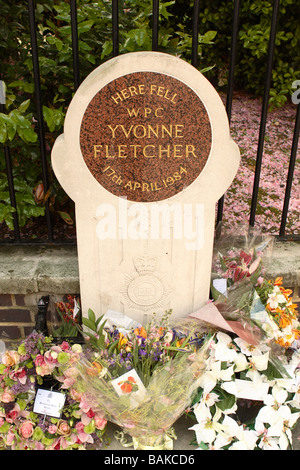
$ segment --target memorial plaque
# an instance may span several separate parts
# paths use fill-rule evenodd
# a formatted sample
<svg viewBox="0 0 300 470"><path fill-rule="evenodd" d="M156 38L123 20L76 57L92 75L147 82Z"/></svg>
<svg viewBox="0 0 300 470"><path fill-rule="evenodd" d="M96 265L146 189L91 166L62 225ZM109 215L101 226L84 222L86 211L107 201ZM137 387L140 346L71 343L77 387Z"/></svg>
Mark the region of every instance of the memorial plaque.
<svg viewBox="0 0 300 470"><path fill-rule="evenodd" d="M83 158L92 175L102 186L114 195L126 197L130 201L148 202L166 199L178 193L188 186L199 176L207 161L211 148L211 127L207 112L203 104L194 91L182 82L166 75L150 72L137 72L116 79L100 90L88 105L81 124L80 141Z"/></svg>
<svg viewBox="0 0 300 470"><path fill-rule="evenodd" d="M154 313L162 316L167 309L173 309L173 316L186 316L202 307L207 301L209 296L216 204L232 182L239 165L239 149L230 137L227 115L219 95L205 77L187 62L173 56L156 52L138 52L118 56L106 62L92 72L79 87L71 102L65 119L64 134L58 137L52 151L52 165L59 182L75 203L81 302L84 317L90 307L98 317L110 310L144 323Z"/></svg>

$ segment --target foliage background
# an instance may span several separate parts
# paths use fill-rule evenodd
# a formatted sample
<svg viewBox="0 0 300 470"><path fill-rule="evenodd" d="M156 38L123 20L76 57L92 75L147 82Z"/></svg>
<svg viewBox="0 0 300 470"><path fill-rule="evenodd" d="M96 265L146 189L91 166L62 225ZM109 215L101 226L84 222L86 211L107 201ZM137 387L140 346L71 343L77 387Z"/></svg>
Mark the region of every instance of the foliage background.
<svg viewBox="0 0 300 470"><path fill-rule="evenodd" d="M18 210L19 224L30 237L43 237L42 221L47 200L51 211L55 226L63 221L66 236L74 236L74 206L55 179L50 166L50 153L55 139L62 131L65 114L74 92L72 44L69 1L54 0L36 1L37 34L48 162L49 170L50 188L46 195L43 188L37 127L33 71L27 1L0 0L0 38L1 78L6 84L6 104L0 115L0 143L9 146L13 165L13 172ZM257 97L263 95L265 67L272 12L272 2L267 0L241 1L240 22L235 87ZM207 77L219 91L226 90L233 8L233 1L222 0L215 2L203 0L200 7L199 24L199 69L205 72ZM271 107L283 106L290 98L293 81L300 77L299 50L300 42L299 5L298 0L282 0L280 5L270 102ZM78 0L78 20L80 75L81 81L97 66L112 57L112 23L111 0ZM180 56L188 62L191 58L193 0L188 0L160 1L159 50ZM152 0L124 0L119 2L119 29L120 53L142 50L152 50ZM0 219L9 229L13 229L13 209L10 204L3 145L0 149Z"/></svg>

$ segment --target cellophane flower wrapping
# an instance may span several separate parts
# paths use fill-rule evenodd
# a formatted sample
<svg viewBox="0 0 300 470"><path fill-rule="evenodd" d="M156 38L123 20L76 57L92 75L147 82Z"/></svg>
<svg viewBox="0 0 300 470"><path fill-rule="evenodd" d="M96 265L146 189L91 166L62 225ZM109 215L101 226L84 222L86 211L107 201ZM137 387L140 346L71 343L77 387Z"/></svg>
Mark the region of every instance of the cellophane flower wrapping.
<svg viewBox="0 0 300 470"><path fill-rule="evenodd" d="M126 334L114 331L106 331L110 339L106 339L106 347L100 350L89 359L85 354L76 365L76 386L79 394L84 394L85 399L93 409L99 408L104 410L107 419L121 427L123 431L132 437L134 449L157 448L163 449L170 429L174 423L184 412L189 406L198 387L199 381L204 370L211 333L207 328L199 328L199 323L192 320L184 319L173 327L157 326L152 324L137 328ZM113 361L121 354L126 372L121 374L122 368ZM112 355L112 346L116 337L117 344Z"/></svg>
<svg viewBox="0 0 300 470"><path fill-rule="evenodd" d="M250 280L254 285L261 282L264 276L268 266L272 259L274 236L263 233L257 229L247 226L243 226L233 232L229 231L222 231L222 223L217 228L215 240L212 267L212 282L211 289L213 298L216 300L220 294L227 295L227 289L236 284L246 279ZM223 286L221 292L217 289L219 285ZM224 283L219 283L221 279Z"/></svg>

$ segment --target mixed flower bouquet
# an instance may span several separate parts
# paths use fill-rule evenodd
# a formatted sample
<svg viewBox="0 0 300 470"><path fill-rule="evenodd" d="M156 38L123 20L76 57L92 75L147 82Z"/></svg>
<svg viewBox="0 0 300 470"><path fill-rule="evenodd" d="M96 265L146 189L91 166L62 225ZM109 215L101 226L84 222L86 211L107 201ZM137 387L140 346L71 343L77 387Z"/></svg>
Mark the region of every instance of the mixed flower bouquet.
<svg viewBox="0 0 300 470"><path fill-rule="evenodd" d="M71 345L65 341L56 345L52 343L50 337L46 337L34 331L15 349L7 350L2 357L2 363L0 363L0 448L5 449L22 450L26 449L35 450L63 450L99 448L103 445L103 437L107 422L103 410L93 410L85 403L84 398L77 395L68 382L68 371L79 359L82 349L81 345ZM37 391L44 390L57 392L58 404L62 408L50 413L35 411Z"/></svg>
<svg viewBox="0 0 300 470"><path fill-rule="evenodd" d="M90 309L88 318L83 320L90 329L90 341L93 346L93 352L90 356L86 354L75 364L68 376L72 375L73 385L79 394L84 394L86 402L94 409L101 407L105 412L106 418L120 426L123 431L119 436L124 444L124 432L132 436L132 444L135 449L173 449L172 425L184 412L189 405L196 391L205 366L205 360L210 334L208 328L200 328L194 321L186 319L170 327L169 312L158 322L155 317L146 326L139 326L128 331L105 327L105 322L101 323L102 317L96 320L94 314Z"/></svg>

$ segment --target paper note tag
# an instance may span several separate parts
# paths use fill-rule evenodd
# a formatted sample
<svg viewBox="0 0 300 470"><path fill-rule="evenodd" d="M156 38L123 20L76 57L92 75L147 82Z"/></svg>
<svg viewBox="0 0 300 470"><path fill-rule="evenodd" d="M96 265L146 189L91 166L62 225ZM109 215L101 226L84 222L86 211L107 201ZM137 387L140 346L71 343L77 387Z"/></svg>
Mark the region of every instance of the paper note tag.
<svg viewBox="0 0 300 470"><path fill-rule="evenodd" d="M213 281L213 285L216 290L222 294L226 296L227 296L227 279L222 278L220 279L214 279Z"/></svg>
<svg viewBox="0 0 300 470"><path fill-rule="evenodd" d="M269 385L268 383L258 383L246 380L236 379L235 381L223 383L222 386L227 392L232 394L239 398L251 400L263 401L266 397L268 393Z"/></svg>
<svg viewBox="0 0 300 470"><path fill-rule="evenodd" d="M73 319L75 319L80 310L80 308L77 302L76 301L75 297L74 299L74 304L73 315Z"/></svg>
<svg viewBox="0 0 300 470"><path fill-rule="evenodd" d="M36 394L33 411L34 413L41 414L57 418L60 418L62 409L64 405L66 397L63 393L42 389L38 389Z"/></svg>
<svg viewBox="0 0 300 470"><path fill-rule="evenodd" d="M146 394L146 389L138 375L135 369L133 369L118 378L111 381L114 388L119 396L128 396L130 399L132 409L133 408L139 405L139 404L144 398Z"/></svg>

